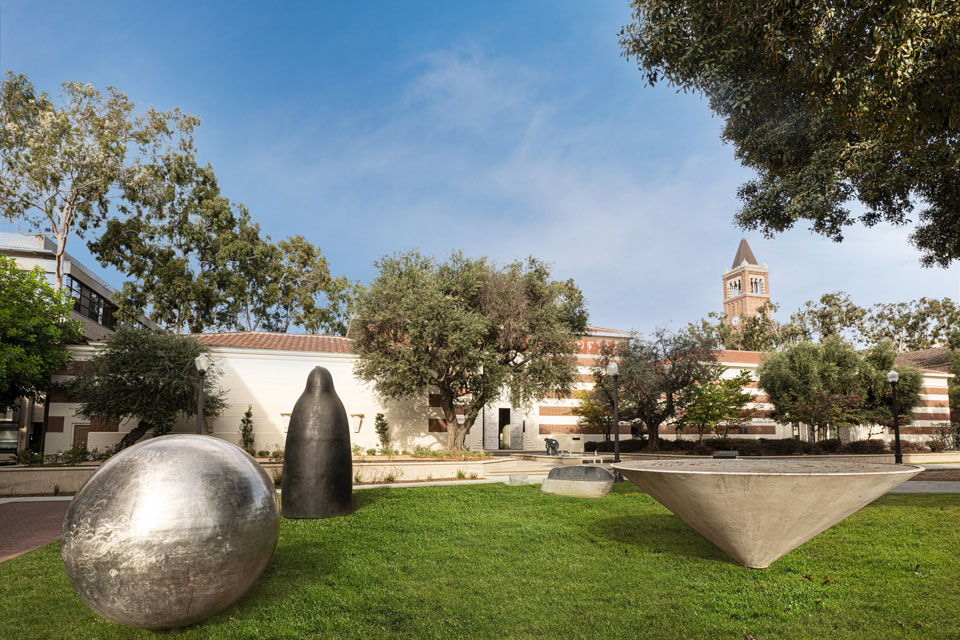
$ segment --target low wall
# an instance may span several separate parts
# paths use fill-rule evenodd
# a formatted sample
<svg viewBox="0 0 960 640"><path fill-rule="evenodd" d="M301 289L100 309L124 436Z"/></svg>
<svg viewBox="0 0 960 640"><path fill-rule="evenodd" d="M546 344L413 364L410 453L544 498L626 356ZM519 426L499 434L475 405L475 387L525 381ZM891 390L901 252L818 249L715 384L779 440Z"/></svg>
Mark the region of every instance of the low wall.
<svg viewBox="0 0 960 640"><path fill-rule="evenodd" d="M809 459L828 459L832 461L865 461L894 464L896 458L892 452L883 454L839 454L783 456L741 456L741 459L773 460L782 459L786 460ZM960 463L960 451L949 451L951 452L927 453L903 453L903 463L908 464ZM661 453L621 453L621 459L628 460L670 459L711 458L711 456L693 456L681 454Z"/></svg>
<svg viewBox="0 0 960 640"><path fill-rule="evenodd" d="M75 466L23 466L0 468L0 497L60 494L74 494L98 468L99 462ZM413 481L431 478L435 480L455 478L460 470L467 479L474 473L480 478L484 478L484 470L506 461L510 458L487 460L441 462L427 461L353 461L354 478L362 483L385 482L388 476L393 476L393 481ZM261 465L273 480L282 470L282 463L261 461Z"/></svg>

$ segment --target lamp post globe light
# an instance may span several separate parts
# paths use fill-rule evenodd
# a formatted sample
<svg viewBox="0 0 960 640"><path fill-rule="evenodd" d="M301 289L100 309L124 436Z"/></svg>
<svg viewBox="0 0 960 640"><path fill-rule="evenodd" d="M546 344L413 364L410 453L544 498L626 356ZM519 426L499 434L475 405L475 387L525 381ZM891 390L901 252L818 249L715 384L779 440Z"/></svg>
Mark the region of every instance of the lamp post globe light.
<svg viewBox="0 0 960 640"><path fill-rule="evenodd" d="M891 384L892 394L892 404L893 422L895 438L895 464L903 464L900 436L898 417L897 392L897 383L899 379L899 375L896 370L892 370L887 373L887 381Z"/></svg>
<svg viewBox="0 0 960 640"><path fill-rule="evenodd" d="M619 424L618 401L619 392L618 391L619 365L614 361L610 361L607 365L606 370L606 375L612 377L613 381L613 418L615 463L620 463L619 438ZM615 472L615 479L622 481L622 477L620 476L619 472Z"/></svg>
<svg viewBox="0 0 960 640"><path fill-rule="evenodd" d="M197 420L196 429L196 434L202 434L204 390L205 374L211 363L210 358L205 354L201 354L195 360L195 365L199 373L200 380L198 390Z"/></svg>

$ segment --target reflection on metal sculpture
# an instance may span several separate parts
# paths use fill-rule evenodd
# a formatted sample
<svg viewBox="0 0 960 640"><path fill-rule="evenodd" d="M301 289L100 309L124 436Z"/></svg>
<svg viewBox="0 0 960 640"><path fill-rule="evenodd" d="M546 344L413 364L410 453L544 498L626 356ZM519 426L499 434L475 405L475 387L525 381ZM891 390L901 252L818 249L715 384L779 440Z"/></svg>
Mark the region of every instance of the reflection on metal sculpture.
<svg viewBox="0 0 960 640"><path fill-rule="evenodd" d="M335 391L331 374L324 367L317 367L309 374L306 387L293 409L286 438L282 477L281 503L283 516L290 518L323 518L346 514L352 511L352 462L348 419L343 405Z"/></svg>
<svg viewBox="0 0 960 640"><path fill-rule="evenodd" d="M78 595L95 613L121 624L150 629L172 628L198 622L237 601L262 573L272 556L279 534L279 509L274 485L255 460L233 444L205 435L170 435L149 440L114 455L81 487L68 509L63 526L62 555L67 576Z"/></svg>

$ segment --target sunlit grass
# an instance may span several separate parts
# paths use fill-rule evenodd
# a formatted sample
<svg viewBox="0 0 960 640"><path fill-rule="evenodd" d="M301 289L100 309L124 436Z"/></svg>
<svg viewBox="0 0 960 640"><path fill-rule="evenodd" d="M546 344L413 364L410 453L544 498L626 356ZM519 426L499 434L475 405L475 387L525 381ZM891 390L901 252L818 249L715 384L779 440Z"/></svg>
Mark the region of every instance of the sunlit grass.
<svg viewBox="0 0 960 640"><path fill-rule="evenodd" d="M545 496L537 486L474 485L470 486L367 490L355 493L359 509L349 517L317 521L284 521L278 548L268 570L247 597L217 616L169 635L197 638L558 638L884 638L904 633L949 638L960 636L960 496L892 495L881 499L760 572L739 566L652 500L624 484L606 498L593 500ZM154 633L122 627L97 617L73 593L64 574L57 543L0 565L0 638L103 638L154 637Z"/></svg>

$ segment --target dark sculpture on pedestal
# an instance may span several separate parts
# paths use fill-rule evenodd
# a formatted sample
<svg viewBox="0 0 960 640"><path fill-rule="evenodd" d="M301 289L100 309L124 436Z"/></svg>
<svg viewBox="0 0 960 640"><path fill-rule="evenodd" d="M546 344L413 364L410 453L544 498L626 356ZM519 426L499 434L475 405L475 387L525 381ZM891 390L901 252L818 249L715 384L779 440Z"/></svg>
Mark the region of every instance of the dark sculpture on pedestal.
<svg viewBox="0 0 960 640"><path fill-rule="evenodd" d="M293 408L286 438L282 477L281 507L283 517L314 519L343 515L352 512L352 464L348 418L342 403L335 391L331 374L324 367L317 367L309 374L306 388Z"/></svg>
<svg viewBox="0 0 960 640"><path fill-rule="evenodd" d="M547 456L559 456L559 443L557 440L550 438L545 438L546 452Z"/></svg>

